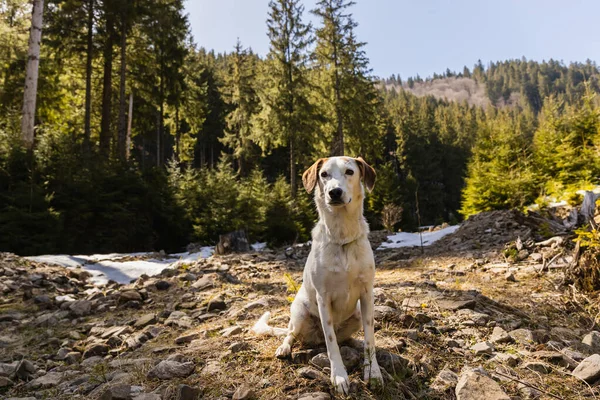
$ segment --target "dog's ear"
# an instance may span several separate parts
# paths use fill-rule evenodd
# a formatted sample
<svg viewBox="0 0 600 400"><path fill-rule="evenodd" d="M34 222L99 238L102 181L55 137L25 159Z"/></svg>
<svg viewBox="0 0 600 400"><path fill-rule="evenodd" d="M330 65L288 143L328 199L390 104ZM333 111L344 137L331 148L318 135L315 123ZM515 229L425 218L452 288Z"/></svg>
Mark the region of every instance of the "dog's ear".
<svg viewBox="0 0 600 400"><path fill-rule="evenodd" d="M359 157L355 159L357 163L360 170L361 176L363 180L368 191L371 192L374 186L376 178L376 173L374 169L370 165L366 163L362 157Z"/></svg>
<svg viewBox="0 0 600 400"><path fill-rule="evenodd" d="M318 179L318 173L323 163L327 159L323 158L320 158L310 167L303 173L302 177L302 181L304 186L308 193L311 193L314 189L317 183Z"/></svg>

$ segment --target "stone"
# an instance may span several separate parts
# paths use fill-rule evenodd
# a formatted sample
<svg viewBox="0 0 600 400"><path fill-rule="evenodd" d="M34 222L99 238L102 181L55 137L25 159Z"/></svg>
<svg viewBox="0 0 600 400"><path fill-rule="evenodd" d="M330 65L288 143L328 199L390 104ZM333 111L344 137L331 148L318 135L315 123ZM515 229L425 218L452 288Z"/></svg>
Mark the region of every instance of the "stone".
<svg viewBox="0 0 600 400"><path fill-rule="evenodd" d="M162 291L168 290L170 288L171 284L170 282L164 280L160 280L155 283L155 285L156 289Z"/></svg>
<svg viewBox="0 0 600 400"><path fill-rule="evenodd" d="M83 355L79 352L70 352L65 355L64 360L66 363L71 365L73 364L77 364L81 358L82 356Z"/></svg>
<svg viewBox="0 0 600 400"><path fill-rule="evenodd" d="M138 291L132 290L126 290L128 291L124 291L119 294L119 300L118 300L120 304L129 302L130 301L136 301L140 302L143 300L141 295Z"/></svg>
<svg viewBox="0 0 600 400"><path fill-rule="evenodd" d="M194 370L195 366L193 362L179 363L181 362L173 361L163 360L148 372L147 377L151 379L159 379L164 380L176 378L184 378L192 374Z"/></svg>
<svg viewBox="0 0 600 400"><path fill-rule="evenodd" d="M14 385L14 382L11 380L9 378L0 376L0 389L2 388L6 388Z"/></svg>
<svg viewBox="0 0 600 400"><path fill-rule="evenodd" d="M544 351L537 351L531 354L531 356L545 361L554 365L566 368L571 370L578 366L576 361L561 353L557 351Z"/></svg>
<svg viewBox="0 0 600 400"><path fill-rule="evenodd" d="M99 356L92 356L86 359L85 359L81 362L81 366L85 367L86 368L94 367L96 365L102 362L103 362L103 358Z"/></svg>
<svg viewBox="0 0 600 400"><path fill-rule="evenodd" d="M47 306L52 304L52 302L51 298L47 295L38 295L33 298L34 303L39 305L42 306Z"/></svg>
<svg viewBox="0 0 600 400"><path fill-rule="evenodd" d="M145 327L145 326L153 324L157 322L156 316L154 313L150 313L144 315L135 321L137 322L134 323L134 327L139 329Z"/></svg>
<svg viewBox="0 0 600 400"><path fill-rule="evenodd" d="M192 285L193 288L199 291L201 291L207 289L212 288L215 286L215 282L212 276L207 274L208 275L204 275L195 282Z"/></svg>
<svg viewBox="0 0 600 400"><path fill-rule="evenodd" d="M198 279L197 275L196 275L192 273L188 272L183 274L182 274L178 277L181 281L188 282L192 282L197 280Z"/></svg>
<svg viewBox="0 0 600 400"><path fill-rule="evenodd" d="M46 389L54 387L60 383L64 376L62 372L50 372L46 374L33 380L26 385L27 388L36 390L37 389Z"/></svg>
<svg viewBox="0 0 600 400"><path fill-rule="evenodd" d="M375 321L382 321L393 320L399 316L398 310L392 307L383 305L375 305L374 308L374 317Z"/></svg>
<svg viewBox="0 0 600 400"><path fill-rule="evenodd" d="M242 385L237 388L233 395L232 400L247 400L251 399L255 397L255 393L249 385L245 383L242 384Z"/></svg>
<svg viewBox="0 0 600 400"><path fill-rule="evenodd" d="M33 321L33 325L43 327L52 327L58 324L58 318L53 314L55 313L48 313L42 315L38 317Z"/></svg>
<svg viewBox="0 0 600 400"><path fill-rule="evenodd" d="M492 334L489 339L490 342L495 344L508 343L513 342L513 338L502 328L497 326L493 329Z"/></svg>
<svg viewBox="0 0 600 400"><path fill-rule="evenodd" d="M520 344L525 345L531 345L537 342L536 341L532 330L520 328L522 329L516 329L509 332L510 337L515 341Z"/></svg>
<svg viewBox="0 0 600 400"><path fill-rule="evenodd" d="M185 312L179 311L173 311L166 320L164 324L167 326L172 326L174 325L179 327L188 329L192 327L192 320Z"/></svg>
<svg viewBox="0 0 600 400"><path fill-rule="evenodd" d="M99 342L95 342L88 345L85 349L83 356L84 359L94 356L103 356L107 355L110 348L107 344Z"/></svg>
<svg viewBox="0 0 600 400"><path fill-rule="evenodd" d="M509 271L505 274L505 280L509 282L516 282L516 279L513 272Z"/></svg>
<svg viewBox="0 0 600 400"><path fill-rule="evenodd" d="M572 371L572 375L576 377L585 381L590 384L595 383L600 377L600 354L594 354L589 357L585 359Z"/></svg>
<svg viewBox="0 0 600 400"><path fill-rule="evenodd" d="M589 346L593 349L594 353L600 351L600 332L596 331L593 331L589 333L582 339L582 343Z"/></svg>
<svg viewBox="0 0 600 400"><path fill-rule="evenodd" d="M330 400L331 396L327 393L321 392L313 392L311 393L301 394L298 400Z"/></svg>
<svg viewBox="0 0 600 400"><path fill-rule="evenodd" d="M510 400L509 396L505 394L501 387L492 379L478 372L471 370L469 370L462 373L458 381L455 391L457 400Z"/></svg>
<svg viewBox="0 0 600 400"><path fill-rule="evenodd" d="M380 366L386 369L387 372L393 375L400 376L404 376L409 373L408 368L408 361L402 357L387 351L383 350L384 351L377 351L376 356L377 361Z"/></svg>
<svg viewBox="0 0 600 400"><path fill-rule="evenodd" d="M196 400L200 399L202 392L200 388L187 385L183 384L180 384L177 389L176 400Z"/></svg>
<svg viewBox="0 0 600 400"><path fill-rule="evenodd" d="M471 350L477 355L491 354L494 350L494 347L492 343L488 342L479 342L471 347Z"/></svg>
<svg viewBox="0 0 600 400"><path fill-rule="evenodd" d="M306 379L314 380L318 380L326 382L329 380L327 376L323 373L311 367L302 367L297 371L299 376Z"/></svg>
<svg viewBox="0 0 600 400"><path fill-rule="evenodd" d="M529 362L524 362L521 368L533 371L542 374L549 374L552 370L552 368L548 365L542 362L536 361L527 361Z"/></svg>
<svg viewBox="0 0 600 400"><path fill-rule="evenodd" d="M221 296L211 299L208 303L207 307L207 311L223 310L227 307L225 302Z"/></svg>
<svg viewBox="0 0 600 400"><path fill-rule="evenodd" d="M452 311L456 311L462 309L473 309L476 304L475 300L461 300L445 299L437 300L437 304L440 309Z"/></svg>
<svg viewBox="0 0 600 400"><path fill-rule="evenodd" d="M224 337L228 337L240 334L243 330L241 327L236 325L237 326L232 326L224 329L220 331L221 335Z"/></svg>
<svg viewBox="0 0 600 400"><path fill-rule="evenodd" d="M152 393L143 393L139 395L138 395L133 398L133 400L162 400L162 396L158 394Z"/></svg>
<svg viewBox="0 0 600 400"><path fill-rule="evenodd" d="M539 391L529 386L519 383L517 386L519 393L520 394L522 399L536 399L540 397L542 393Z"/></svg>
<svg viewBox="0 0 600 400"><path fill-rule="evenodd" d="M77 317L82 317L87 315L90 314L91 310L91 305L92 305L91 301L83 300L78 300L80 301L76 301L69 303L69 309L72 314L73 315Z"/></svg>
<svg viewBox="0 0 600 400"><path fill-rule="evenodd" d="M431 317L423 313L416 313L414 317L417 322L423 324L428 323L432 321Z"/></svg>
<svg viewBox="0 0 600 400"><path fill-rule="evenodd" d="M180 336L175 339L175 344L180 345L184 344L189 343L194 340L200 338L200 333L198 332L192 332L194 333L190 333L183 335Z"/></svg>
<svg viewBox="0 0 600 400"><path fill-rule="evenodd" d="M442 369L438 374L432 383L432 387L439 390L445 390L449 388L454 388L457 384L459 378L457 374L452 371L448 369Z"/></svg>
<svg viewBox="0 0 600 400"><path fill-rule="evenodd" d="M491 361L503 364L505 364L511 367L515 367L518 363L520 359L516 356L512 354L506 353L496 353L494 357L489 361Z"/></svg>
<svg viewBox="0 0 600 400"><path fill-rule="evenodd" d="M131 385L125 384L118 384L113 386L112 386L105 390L99 400L131 400Z"/></svg>

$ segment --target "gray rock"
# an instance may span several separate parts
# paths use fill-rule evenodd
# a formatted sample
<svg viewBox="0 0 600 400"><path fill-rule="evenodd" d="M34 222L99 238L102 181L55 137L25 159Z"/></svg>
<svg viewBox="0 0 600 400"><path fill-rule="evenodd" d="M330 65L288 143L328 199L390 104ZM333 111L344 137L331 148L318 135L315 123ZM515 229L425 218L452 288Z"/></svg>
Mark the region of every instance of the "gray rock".
<svg viewBox="0 0 600 400"><path fill-rule="evenodd" d="M501 387L492 379L486 376L472 370L462 373L458 381L455 391L457 400L510 400L509 396L505 394Z"/></svg>
<svg viewBox="0 0 600 400"><path fill-rule="evenodd" d="M513 272L508 271L505 275L505 280L509 282L516 282L516 279Z"/></svg>
<svg viewBox="0 0 600 400"><path fill-rule="evenodd" d="M33 325L43 327L52 327L57 325L58 323L58 318L56 317L54 313L48 313L42 315L38 317L33 321Z"/></svg>
<svg viewBox="0 0 600 400"><path fill-rule="evenodd" d="M176 326L188 329L192 327L192 320L185 312L179 311L173 311L169 316L165 322L165 325L170 326Z"/></svg>
<svg viewBox="0 0 600 400"><path fill-rule="evenodd" d="M208 303L207 307L207 311L224 310L227 308L226 304L224 300L221 296L211 299Z"/></svg>
<svg viewBox="0 0 600 400"><path fill-rule="evenodd" d="M505 364L511 367L515 367L518 363L520 359L516 356L512 354L506 353L498 353L489 361L499 362L497 363Z"/></svg>
<svg viewBox="0 0 600 400"><path fill-rule="evenodd" d="M79 352L72 352L74 351L67 353L64 358L64 361L68 364L74 364L78 363L82 356L83 355Z"/></svg>
<svg viewBox="0 0 600 400"><path fill-rule="evenodd" d="M237 389L233 395L232 400L249 400L255 397L255 393L249 385L245 383L244 383L239 387Z"/></svg>
<svg viewBox="0 0 600 400"><path fill-rule="evenodd" d="M323 381L326 382L329 380L327 376L323 373L311 367L302 367L297 371L299 375L300 376L306 379L317 380Z"/></svg>
<svg viewBox="0 0 600 400"><path fill-rule="evenodd" d="M214 287L215 287L215 282L212 276L207 274L208 275L204 275L195 282L192 285L193 288L199 291L200 291Z"/></svg>
<svg viewBox="0 0 600 400"><path fill-rule="evenodd" d="M465 308L473 309L476 304L475 300L469 299L471 300L459 300L447 299L437 300L438 307L444 310L456 311L462 309L467 309Z"/></svg>
<svg viewBox="0 0 600 400"><path fill-rule="evenodd" d="M534 333L530 330L521 328L522 329L517 329L509 332L510 337L518 343L524 345L531 345L537 342L535 339Z"/></svg>
<svg viewBox="0 0 600 400"><path fill-rule="evenodd" d="M519 391L519 393L523 399L536 399L540 397L541 396L541 392L529 386L519 383L517 387Z"/></svg>
<svg viewBox="0 0 600 400"><path fill-rule="evenodd" d="M194 340L200 338L200 333L198 332L192 332L194 333L190 333L183 335L180 336L175 339L175 344L181 345L184 344L189 343Z"/></svg>
<svg viewBox="0 0 600 400"><path fill-rule="evenodd" d="M54 387L60 383L64 378L64 374L61 372L49 372L47 374L37 378L28 383L26 387L30 389L46 389Z"/></svg>
<svg viewBox="0 0 600 400"><path fill-rule="evenodd" d="M100 342L95 342L86 346L83 356L84 359L95 356L103 356L107 355L110 348L107 344Z"/></svg>
<svg viewBox="0 0 600 400"><path fill-rule="evenodd" d="M542 374L547 374L551 373L552 369L548 364L542 362L536 361L529 361L523 363L522 368L525 369L529 370Z"/></svg>
<svg viewBox="0 0 600 400"><path fill-rule="evenodd" d="M242 333L243 329L239 326L235 325L237 326L232 326L224 329L220 331L220 332L223 337L227 337L236 335Z"/></svg>
<svg viewBox="0 0 600 400"><path fill-rule="evenodd" d="M76 301L69 303L69 309L73 316L80 317L90 314L92 305L91 301L83 300L78 300L80 301Z"/></svg>
<svg viewBox="0 0 600 400"><path fill-rule="evenodd" d="M564 354L556 351L537 351L533 353L532 352L531 356L545 361L554 365L566 368L571 370L577 367L577 362Z"/></svg>
<svg viewBox="0 0 600 400"><path fill-rule="evenodd" d="M457 374L452 371L448 369L442 369L438 374L431 385L435 389L444 391L450 388L454 388L457 384L459 378Z"/></svg>
<svg viewBox="0 0 600 400"><path fill-rule="evenodd" d="M155 285L156 289L162 291L167 290L170 288L171 284L170 282L164 280L160 280L155 283Z"/></svg>
<svg viewBox="0 0 600 400"><path fill-rule="evenodd" d="M128 290L120 293L118 299L119 303L126 303L130 301L136 301L140 302L143 300L141 295L138 291L132 290Z"/></svg>
<svg viewBox="0 0 600 400"><path fill-rule="evenodd" d="M81 366L85 367L86 368L94 367L96 365L104 361L104 359L102 357L98 356L93 356L86 359L85 359L81 362Z"/></svg>
<svg viewBox="0 0 600 400"><path fill-rule="evenodd" d="M198 279L197 275L188 272L188 273L181 274L178 278L182 281L188 282L192 282L197 280Z"/></svg>
<svg viewBox="0 0 600 400"><path fill-rule="evenodd" d="M140 329L140 328L144 328L145 326L153 324L157 322L156 316L154 313L150 313L144 315L135 321L134 327Z"/></svg>
<svg viewBox="0 0 600 400"><path fill-rule="evenodd" d="M197 387L192 387L184 384L178 385L176 400L198 400L202 394L202 390Z"/></svg>
<svg viewBox="0 0 600 400"><path fill-rule="evenodd" d="M158 394L152 393L143 393L134 397L133 400L162 400L162 396Z"/></svg>
<svg viewBox="0 0 600 400"><path fill-rule="evenodd" d="M489 339L490 343L497 343L499 344L504 343L508 343L513 341L512 337L502 328L497 326L495 326Z"/></svg>
<svg viewBox="0 0 600 400"><path fill-rule="evenodd" d="M488 342L479 342L471 347L471 350L477 355L490 354L494 351L494 347L492 343Z"/></svg>
<svg viewBox="0 0 600 400"><path fill-rule="evenodd" d="M119 385L112 386L105 390L103 394L101 395L100 400L131 400L131 385L125 384L117 384Z"/></svg>
<svg viewBox="0 0 600 400"><path fill-rule="evenodd" d="M300 400L330 400L331 396L327 393L321 392L314 392L312 393L308 393L300 395L301 396L297 399Z"/></svg>
<svg viewBox="0 0 600 400"><path fill-rule="evenodd" d="M0 376L0 389L2 388L6 388L14 385L14 382L8 378L6 377Z"/></svg>
<svg viewBox="0 0 600 400"><path fill-rule="evenodd" d="M594 353L600 351L600 332L596 331L593 331L589 333L582 339L582 343L589 346L593 349Z"/></svg>
<svg viewBox="0 0 600 400"><path fill-rule="evenodd" d="M572 371L572 375L587 382L591 384L597 381L600 377L600 354L593 354L593 355L585 359Z"/></svg>
<svg viewBox="0 0 600 400"><path fill-rule="evenodd" d="M377 361L380 366L386 369L387 372L393 375L400 376L405 376L409 374L408 365L408 361L402 357L387 351L383 350L381 351L377 351L376 356Z"/></svg>
<svg viewBox="0 0 600 400"><path fill-rule="evenodd" d="M147 375L148 378L153 379L157 378L158 379L164 380L176 378L183 378L191 375L194 370L195 366L193 362L179 363L181 362L164 360L150 370Z"/></svg>

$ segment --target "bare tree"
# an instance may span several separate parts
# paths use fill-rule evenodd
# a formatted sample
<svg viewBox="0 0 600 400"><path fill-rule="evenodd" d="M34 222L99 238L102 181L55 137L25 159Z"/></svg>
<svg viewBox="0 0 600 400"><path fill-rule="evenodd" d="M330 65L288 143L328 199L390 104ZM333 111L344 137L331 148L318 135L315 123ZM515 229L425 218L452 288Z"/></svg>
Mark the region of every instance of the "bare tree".
<svg viewBox="0 0 600 400"><path fill-rule="evenodd" d="M44 0L33 0L32 19L29 42L23 103L22 122L21 130L22 132L22 138L26 146L30 149L33 147L34 139L34 130L36 103L40 50L42 30Z"/></svg>

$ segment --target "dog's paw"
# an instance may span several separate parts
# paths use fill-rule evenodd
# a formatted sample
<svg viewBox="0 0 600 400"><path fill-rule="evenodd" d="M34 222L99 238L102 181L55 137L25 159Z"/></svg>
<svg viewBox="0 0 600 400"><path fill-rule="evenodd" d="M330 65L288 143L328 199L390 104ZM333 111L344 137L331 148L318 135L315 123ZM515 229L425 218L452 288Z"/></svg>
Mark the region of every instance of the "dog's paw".
<svg viewBox="0 0 600 400"><path fill-rule="evenodd" d="M291 347L288 343L283 343L282 345L278 347L275 354L277 358L286 358L290 356L291 354Z"/></svg>
<svg viewBox="0 0 600 400"><path fill-rule="evenodd" d="M350 390L350 382L347 374L345 371L334 373L332 370L331 379L332 383L337 393L341 395L348 395Z"/></svg>
<svg viewBox="0 0 600 400"><path fill-rule="evenodd" d="M377 363L369 363L364 365L364 381L368 383L372 387L384 387L384 381L382 373L380 368Z"/></svg>

